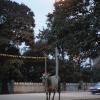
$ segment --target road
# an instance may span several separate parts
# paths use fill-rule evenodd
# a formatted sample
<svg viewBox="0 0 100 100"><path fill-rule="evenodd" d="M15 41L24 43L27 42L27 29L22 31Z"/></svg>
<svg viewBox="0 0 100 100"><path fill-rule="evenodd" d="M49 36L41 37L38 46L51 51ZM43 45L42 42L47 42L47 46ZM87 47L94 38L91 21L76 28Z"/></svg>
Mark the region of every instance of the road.
<svg viewBox="0 0 100 100"><path fill-rule="evenodd" d="M98 95L93 95L89 92L65 92L67 93L63 92L65 93L61 93L61 100L100 100L100 94ZM4 95L0 95L0 100L47 100L45 98L45 94L43 93L30 93L28 94L14 94ZM55 99L56 100L58 100L58 94L56 94Z"/></svg>

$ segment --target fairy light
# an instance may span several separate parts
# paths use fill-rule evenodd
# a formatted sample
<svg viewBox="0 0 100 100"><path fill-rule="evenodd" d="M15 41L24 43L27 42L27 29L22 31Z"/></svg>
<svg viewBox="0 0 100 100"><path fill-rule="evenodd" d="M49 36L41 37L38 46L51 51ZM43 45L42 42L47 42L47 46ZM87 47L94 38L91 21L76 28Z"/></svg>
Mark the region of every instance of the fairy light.
<svg viewBox="0 0 100 100"><path fill-rule="evenodd" d="M29 56L25 56L15 55L5 54L1 53L3 54L0 54L1 57L8 57L13 58L17 58L30 59L42 59L40 60L45 59L48 57L37 57Z"/></svg>

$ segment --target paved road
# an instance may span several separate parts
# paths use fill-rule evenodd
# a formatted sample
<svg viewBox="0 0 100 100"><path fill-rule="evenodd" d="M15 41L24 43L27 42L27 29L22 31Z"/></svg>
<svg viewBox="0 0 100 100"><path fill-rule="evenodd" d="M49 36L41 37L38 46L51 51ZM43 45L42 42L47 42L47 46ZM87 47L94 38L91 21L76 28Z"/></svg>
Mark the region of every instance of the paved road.
<svg viewBox="0 0 100 100"><path fill-rule="evenodd" d="M67 92L65 93L61 93L61 100L100 100L100 94L98 95L93 95L89 92ZM43 93L33 93L29 94L18 94L4 95L0 95L0 100L45 100L45 94ZM56 94L55 99L56 100L58 100L58 94Z"/></svg>

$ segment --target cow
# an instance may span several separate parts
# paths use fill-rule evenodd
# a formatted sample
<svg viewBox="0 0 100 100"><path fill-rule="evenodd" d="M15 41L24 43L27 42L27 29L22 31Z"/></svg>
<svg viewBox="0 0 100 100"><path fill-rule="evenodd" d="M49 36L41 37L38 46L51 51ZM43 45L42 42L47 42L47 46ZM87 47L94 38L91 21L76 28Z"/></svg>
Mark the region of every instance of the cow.
<svg viewBox="0 0 100 100"><path fill-rule="evenodd" d="M58 92L59 94L59 100L60 100L60 82L59 78L55 77L57 76L55 75L50 76L50 74L45 74L45 72L42 76L42 80L43 84L45 87L46 96L46 100L50 100L51 93L53 93L53 95L52 100L54 100L55 93Z"/></svg>

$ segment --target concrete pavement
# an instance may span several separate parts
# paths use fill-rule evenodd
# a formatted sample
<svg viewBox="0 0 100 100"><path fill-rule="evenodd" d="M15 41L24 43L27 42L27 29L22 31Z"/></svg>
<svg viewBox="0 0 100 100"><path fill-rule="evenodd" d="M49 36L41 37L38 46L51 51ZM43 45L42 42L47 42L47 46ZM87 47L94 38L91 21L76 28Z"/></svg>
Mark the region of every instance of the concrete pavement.
<svg viewBox="0 0 100 100"><path fill-rule="evenodd" d="M0 100L46 100L46 98L45 93L30 93L26 94L14 94L4 95L0 95ZM61 100L100 100L100 94L98 95L93 95L89 92L65 92L67 93L63 92L65 93L61 93ZM56 92L55 99L56 100L58 100L58 95Z"/></svg>

